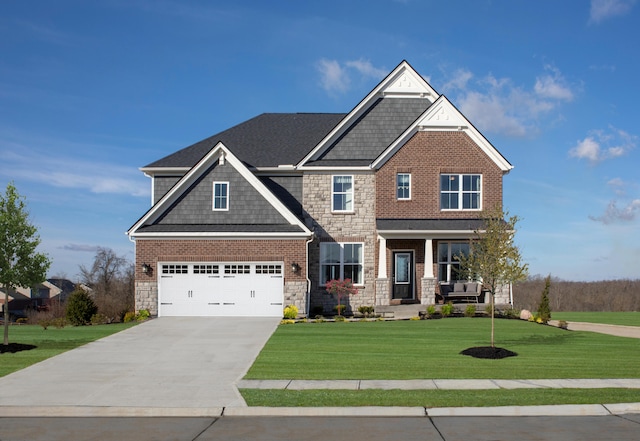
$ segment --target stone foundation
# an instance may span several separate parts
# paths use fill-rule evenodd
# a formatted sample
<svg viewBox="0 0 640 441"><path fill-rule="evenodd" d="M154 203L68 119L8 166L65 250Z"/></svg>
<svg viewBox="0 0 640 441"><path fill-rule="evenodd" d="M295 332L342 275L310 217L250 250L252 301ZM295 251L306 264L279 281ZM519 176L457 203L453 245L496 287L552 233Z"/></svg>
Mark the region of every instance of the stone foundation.
<svg viewBox="0 0 640 441"><path fill-rule="evenodd" d="M156 281L135 281L135 309L136 313L144 309L148 310L152 316L158 316L158 286Z"/></svg>
<svg viewBox="0 0 640 441"><path fill-rule="evenodd" d="M420 304L425 305L436 304L436 287L437 279L429 277L430 278L421 278L421 299Z"/></svg>
<svg viewBox="0 0 640 441"><path fill-rule="evenodd" d="M376 281L375 306L385 306L390 304L390 282L388 278L377 278Z"/></svg>

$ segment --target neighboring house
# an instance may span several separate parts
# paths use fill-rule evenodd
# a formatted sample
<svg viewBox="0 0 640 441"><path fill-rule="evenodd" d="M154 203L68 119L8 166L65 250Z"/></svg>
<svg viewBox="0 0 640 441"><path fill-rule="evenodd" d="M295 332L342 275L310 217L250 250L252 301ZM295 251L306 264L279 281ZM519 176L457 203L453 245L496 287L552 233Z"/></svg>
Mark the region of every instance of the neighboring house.
<svg viewBox="0 0 640 441"><path fill-rule="evenodd" d="M16 289L9 292L9 313L17 317L24 317L28 309L37 310L41 310L46 309L50 306L52 301L57 301L62 290L48 281L45 281L32 288L17 287ZM0 304L4 307L6 288L0 285Z"/></svg>
<svg viewBox="0 0 640 441"><path fill-rule="evenodd" d="M127 232L136 244L136 310L147 309L154 315L217 316L281 316L284 305L295 304L303 314L321 307L329 313L337 301L322 288L327 279L351 278L360 292L347 300L353 311L360 305L391 305L401 303L434 304L442 288L458 280L456 253L464 252L480 223L481 211L502 203L502 179L513 167L444 95L440 95L404 60L348 114L263 114L141 168L151 178L152 206ZM510 303L509 292L497 293L496 303Z"/></svg>

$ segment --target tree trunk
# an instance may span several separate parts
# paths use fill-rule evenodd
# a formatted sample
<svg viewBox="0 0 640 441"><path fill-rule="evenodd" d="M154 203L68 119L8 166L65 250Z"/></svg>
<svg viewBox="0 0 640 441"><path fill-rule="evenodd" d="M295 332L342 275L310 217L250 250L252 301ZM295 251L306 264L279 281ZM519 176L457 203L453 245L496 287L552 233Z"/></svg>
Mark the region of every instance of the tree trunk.
<svg viewBox="0 0 640 441"><path fill-rule="evenodd" d="M491 303L491 347L494 348L495 346L494 338L494 334L495 326L494 328L495 308L495 304L494 293L492 292L490 293Z"/></svg>
<svg viewBox="0 0 640 441"><path fill-rule="evenodd" d="M9 309L8 305L9 301L9 292L10 288L6 286L5 294L5 298L3 306L4 312L4 340L3 344L7 346L9 345L9 341L8 337L9 333Z"/></svg>

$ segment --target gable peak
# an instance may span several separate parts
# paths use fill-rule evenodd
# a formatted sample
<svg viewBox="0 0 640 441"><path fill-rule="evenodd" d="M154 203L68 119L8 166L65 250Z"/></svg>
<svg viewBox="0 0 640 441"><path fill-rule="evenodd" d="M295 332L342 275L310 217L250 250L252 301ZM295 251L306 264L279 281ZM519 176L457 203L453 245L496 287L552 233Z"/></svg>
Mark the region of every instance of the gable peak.
<svg viewBox="0 0 640 441"><path fill-rule="evenodd" d="M386 81L382 84L381 93L385 96L413 96L428 97L433 101L438 97L438 93L434 90L426 80L404 60L388 77Z"/></svg>

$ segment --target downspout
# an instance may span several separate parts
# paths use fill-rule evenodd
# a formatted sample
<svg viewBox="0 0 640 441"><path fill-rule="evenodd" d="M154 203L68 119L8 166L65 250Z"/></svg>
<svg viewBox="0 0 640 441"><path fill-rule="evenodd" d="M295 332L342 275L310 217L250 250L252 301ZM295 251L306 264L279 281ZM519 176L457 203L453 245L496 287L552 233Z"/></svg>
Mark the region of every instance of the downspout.
<svg viewBox="0 0 640 441"><path fill-rule="evenodd" d="M310 299L311 281L309 275L309 245L314 239L313 233L308 241L307 239L305 250L306 254L305 258L306 264L306 270L307 292L307 297L306 310L307 318L309 318L310 310Z"/></svg>

